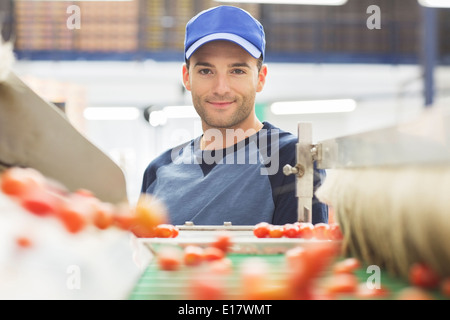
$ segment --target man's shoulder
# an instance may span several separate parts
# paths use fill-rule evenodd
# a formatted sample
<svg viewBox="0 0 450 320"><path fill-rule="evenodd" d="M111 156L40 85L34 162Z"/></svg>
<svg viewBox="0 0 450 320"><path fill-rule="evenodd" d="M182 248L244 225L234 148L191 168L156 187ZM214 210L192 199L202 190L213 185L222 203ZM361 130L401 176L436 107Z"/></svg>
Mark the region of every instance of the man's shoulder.
<svg viewBox="0 0 450 320"><path fill-rule="evenodd" d="M279 138L280 142L284 144L293 144L297 143L297 136L290 132L282 129L268 122L264 122L263 125L264 123L263 129L267 130L268 134L272 136L276 134Z"/></svg>
<svg viewBox="0 0 450 320"><path fill-rule="evenodd" d="M190 140L168 149L159 155L150 162L149 167L159 167L172 163L174 158L175 157L181 153L183 149L191 145L193 145L192 144L194 140Z"/></svg>

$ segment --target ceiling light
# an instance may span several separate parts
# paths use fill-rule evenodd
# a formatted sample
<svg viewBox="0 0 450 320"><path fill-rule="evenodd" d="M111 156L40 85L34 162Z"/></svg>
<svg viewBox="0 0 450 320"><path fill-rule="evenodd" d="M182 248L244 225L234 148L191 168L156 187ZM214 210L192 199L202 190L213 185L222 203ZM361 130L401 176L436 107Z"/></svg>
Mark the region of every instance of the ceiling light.
<svg viewBox="0 0 450 320"><path fill-rule="evenodd" d="M130 2L135 0L17 0L15 1L22 2Z"/></svg>
<svg viewBox="0 0 450 320"><path fill-rule="evenodd" d="M272 113L276 115L308 114L329 113L335 113L350 112L356 109L356 101L352 99L336 99L334 100L323 100L301 101L275 102L270 107Z"/></svg>
<svg viewBox="0 0 450 320"><path fill-rule="evenodd" d="M184 118L195 118L199 117L194 107L192 106L167 106L162 109L162 110L167 118L179 118L177 119Z"/></svg>
<svg viewBox="0 0 450 320"><path fill-rule="evenodd" d="M349 0L237 0L239 1L233 0L215 0L218 2L229 2L248 3L271 4L282 4L305 5L322 5L335 6L344 5Z"/></svg>
<svg viewBox="0 0 450 320"><path fill-rule="evenodd" d="M445 8L450 8L450 1L448 0L418 0L419 4L426 7Z"/></svg>
<svg viewBox="0 0 450 320"><path fill-rule="evenodd" d="M141 111L137 108L133 107L89 107L84 110L83 114L86 120L134 120L138 119L141 115Z"/></svg>

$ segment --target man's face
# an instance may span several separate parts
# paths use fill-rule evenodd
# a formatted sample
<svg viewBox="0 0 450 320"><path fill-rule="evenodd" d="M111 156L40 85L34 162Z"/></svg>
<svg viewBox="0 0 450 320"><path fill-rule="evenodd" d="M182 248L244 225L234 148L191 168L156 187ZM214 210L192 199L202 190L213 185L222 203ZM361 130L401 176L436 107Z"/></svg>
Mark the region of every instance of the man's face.
<svg viewBox="0 0 450 320"><path fill-rule="evenodd" d="M202 46L190 57L189 71L185 65L183 69L183 79L186 89L191 91L194 106L205 125L210 128L235 128L239 127L254 114L255 94L261 91L264 85L267 69L265 65L258 71L257 60L240 46L228 41L213 41Z"/></svg>

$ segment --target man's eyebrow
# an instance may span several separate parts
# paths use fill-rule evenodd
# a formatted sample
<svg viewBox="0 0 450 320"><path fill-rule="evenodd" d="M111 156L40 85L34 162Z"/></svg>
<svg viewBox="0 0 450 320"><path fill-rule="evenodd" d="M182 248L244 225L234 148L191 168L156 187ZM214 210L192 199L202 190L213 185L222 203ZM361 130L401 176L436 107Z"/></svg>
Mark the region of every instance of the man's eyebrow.
<svg viewBox="0 0 450 320"><path fill-rule="evenodd" d="M245 62L240 62L238 63L233 63L228 65L229 68L233 68L240 67L250 68L250 66ZM203 67L207 67L212 68L215 66L212 64L207 62L203 62L199 61L200 62L195 63L194 67L200 66Z"/></svg>
<svg viewBox="0 0 450 320"><path fill-rule="evenodd" d="M206 67L212 67L210 68L214 67L213 65L207 62L202 62L201 61L197 62L194 66L195 67L199 66Z"/></svg>
<svg viewBox="0 0 450 320"><path fill-rule="evenodd" d="M246 68L250 68L250 66L245 62L241 62L243 63L234 63L229 65L230 68L242 67Z"/></svg>

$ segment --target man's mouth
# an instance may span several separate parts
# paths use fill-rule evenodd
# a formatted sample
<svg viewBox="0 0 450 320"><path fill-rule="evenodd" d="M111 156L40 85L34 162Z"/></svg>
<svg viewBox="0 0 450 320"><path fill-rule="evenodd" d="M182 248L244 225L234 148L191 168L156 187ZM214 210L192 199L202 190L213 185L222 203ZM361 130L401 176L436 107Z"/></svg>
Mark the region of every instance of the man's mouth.
<svg viewBox="0 0 450 320"><path fill-rule="evenodd" d="M217 108L221 109L229 107L230 105L234 103L234 101L208 101L209 104L216 108Z"/></svg>

